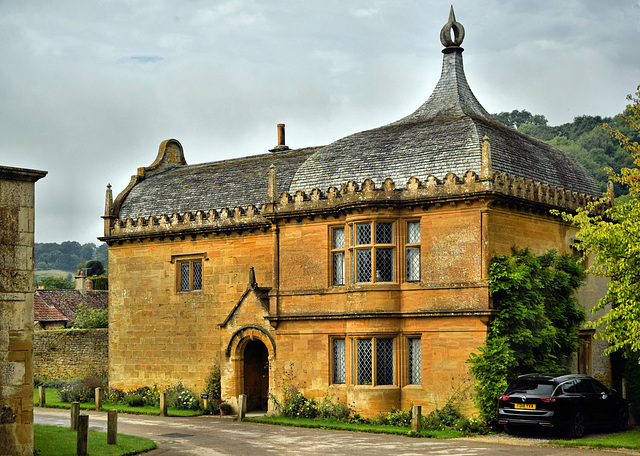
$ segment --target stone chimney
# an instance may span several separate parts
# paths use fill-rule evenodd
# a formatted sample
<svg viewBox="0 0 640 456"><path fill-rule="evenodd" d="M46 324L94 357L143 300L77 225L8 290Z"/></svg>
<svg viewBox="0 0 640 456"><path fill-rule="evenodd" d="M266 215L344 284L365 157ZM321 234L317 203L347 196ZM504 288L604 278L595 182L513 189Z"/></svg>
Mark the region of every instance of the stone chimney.
<svg viewBox="0 0 640 456"><path fill-rule="evenodd" d="M278 143L274 148L269 150L271 152L276 152L280 151L289 150L289 148L285 143L285 124L277 124L278 134Z"/></svg>
<svg viewBox="0 0 640 456"><path fill-rule="evenodd" d="M86 278L83 273L82 271L79 271L75 277L75 289L80 291L83 292L86 290L85 285Z"/></svg>

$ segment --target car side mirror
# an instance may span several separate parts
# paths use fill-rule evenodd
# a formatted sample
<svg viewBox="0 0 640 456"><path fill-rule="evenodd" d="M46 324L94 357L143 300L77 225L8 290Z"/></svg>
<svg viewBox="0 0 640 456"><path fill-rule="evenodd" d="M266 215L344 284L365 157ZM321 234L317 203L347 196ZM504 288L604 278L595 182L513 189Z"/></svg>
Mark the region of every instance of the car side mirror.
<svg viewBox="0 0 640 456"><path fill-rule="evenodd" d="M618 395L618 394L617 390L613 389L610 389L609 392L609 394L614 395Z"/></svg>

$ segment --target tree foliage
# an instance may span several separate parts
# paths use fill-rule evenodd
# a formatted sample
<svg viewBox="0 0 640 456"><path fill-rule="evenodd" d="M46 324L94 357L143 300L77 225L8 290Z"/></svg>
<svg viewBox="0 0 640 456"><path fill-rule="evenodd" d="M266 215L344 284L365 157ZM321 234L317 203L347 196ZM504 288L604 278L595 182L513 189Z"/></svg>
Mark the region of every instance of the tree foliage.
<svg viewBox="0 0 640 456"><path fill-rule="evenodd" d="M60 244L56 243L34 243L34 262L36 270L55 269L76 272L77 266L92 260L96 260L101 262L103 266L108 264L108 246L104 243L98 246L92 243L81 244L75 241L65 241Z"/></svg>
<svg viewBox="0 0 640 456"><path fill-rule="evenodd" d="M42 286L46 289L74 289L75 287L73 283L63 278L57 277L44 277L35 285Z"/></svg>
<svg viewBox="0 0 640 456"><path fill-rule="evenodd" d="M608 123L628 137L638 140L638 132L631 128L619 117L612 118L586 115L575 117L572 122L556 126L547 125L546 119L540 115L534 115L525 110L521 111L515 110L510 113L505 112L492 115L499 121L514 128L523 133L546 142L561 150L584 166L594 177L599 184L603 193L607 189L608 174L604 169L609 167L617 171L623 168L632 166L633 161L627 152L620 147L619 143L602 128L603 123ZM624 195L626 191L623 186L616 183L615 188L616 195Z"/></svg>
<svg viewBox="0 0 640 456"><path fill-rule="evenodd" d="M547 120L545 116L541 115L532 115L529 111L523 110L514 110L510 112L503 112L492 115L499 121L511 127L516 129L523 125L543 126L547 126Z"/></svg>
<svg viewBox="0 0 640 456"><path fill-rule="evenodd" d="M80 303L77 308L76 315L76 320L72 328L90 329L95 328L108 328L108 309L96 309L85 306L84 303Z"/></svg>
<svg viewBox="0 0 640 456"><path fill-rule="evenodd" d="M578 330L585 318L585 311L578 303L574 293L585 277L585 272L572 254L557 255L554 250L536 257L528 249L520 250L514 248L511 255L496 256L492 260L489 277L489 292L493 300L493 306L497 313L490 323L485 346L480 348L479 352L470 356L471 371L476 381L476 401L482 417L488 423L493 423L497 418L497 398L506 388L508 381L521 374L533 372L566 372L568 356L577 349L579 341Z"/></svg>
<svg viewBox="0 0 640 456"><path fill-rule="evenodd" d="M640 132L640 85L634 97L630 94L628 98L632 103L628 105L625 113L618 116L637 134L629 135L624 131L606 123L603 127L616 139L633 160L634 166L623 168L618 172L608 169L611 181L624 186L629 192L630 197L627 201L604 210L603 215L597 215L603 201L591 204L578 210L576 214L563 214L564 218L579 228L577 235L581 242L578 247L587 254L593 255L593 263L589 270L592 274L609 278L607 293L598 303L594 310L610 309L604 315L590 325L601 330L595 336L611 343L605 354L620 350L627 356L640 350L640 199L640 146L637 139Z"/></svg>

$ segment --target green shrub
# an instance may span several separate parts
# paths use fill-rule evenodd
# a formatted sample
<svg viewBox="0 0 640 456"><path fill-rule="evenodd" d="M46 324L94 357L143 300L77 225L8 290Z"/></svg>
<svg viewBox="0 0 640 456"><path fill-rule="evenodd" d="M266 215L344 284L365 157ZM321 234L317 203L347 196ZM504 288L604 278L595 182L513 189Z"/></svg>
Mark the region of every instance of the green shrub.
<svg viewBox="0 0 640 456"><path fill-rule="evenodd" d="M38 388L40 386L47 388L52 388L57 389L62 387L68 383L66 380L58 379L44 379L34 378L34 388Z"/></svg>
<svg viewBox="0 0 640 456"><path fill-rule="evenodd" d="M144 397L140 394L132 393L131 394L127 394L124 399L124 403L132 407L140 407L144 405L145 405Z"/></svg>
<svg viewBox="0 0 640 456"><path fill-rule="evenodd" d="M201 409L201 404L195 393L183 386L180 381L177 385L167 390L167 400L169 407L180 409L199 410Z"/></svg>
<svg viewBox="0 0 640 456"><path fill-rule="evenodd" d="M285 417L302 418L312 418L316 417L318 413L316 399L307 399L301 392L297 392L296 394L285 397L283 405L283 413Z"/></svg>
<svg viewBox="0 0 640 456"><path fill-rule="evenodd" d="M320 402L316 403L317 417L325 419L345 420L351 412L347 404L333 400L333 396L327 393Z"/></svg>
<svg viewBox="0 0 640 456"><path fill-rule="evenodd" d="M58 388L58 393L62 402L91 402L95 400L95 388L100 387L105 388L106 384L106 379L97 377L90 377L86 378L73 380L63 385Z"/></svg>
<svg viewBox="0 0 640 456"><path fill-rule="evenodd" d="M205 380L204 394L207 394L212 401L221 400L221 378L220 369L218 365L214 365Z"/></svg>
<svg viewBox="0 0 640 456"><path fill-rule="evenodd" d="M386 421L388 425L402 427L407 427L411 426L412 416L412 410L410 409L406 411L401 410L397 410L392 407L392 411L386 414Z"/></svg>
<svg viewBox="0 0 640 456"><path fill-rule="evenodd" d="M79 303L77 308L76 317L76 321L73 326L75 328L87 329L100 328L108 328L108 309L99 309L89 308L84 305L84 303Z"/></svg>

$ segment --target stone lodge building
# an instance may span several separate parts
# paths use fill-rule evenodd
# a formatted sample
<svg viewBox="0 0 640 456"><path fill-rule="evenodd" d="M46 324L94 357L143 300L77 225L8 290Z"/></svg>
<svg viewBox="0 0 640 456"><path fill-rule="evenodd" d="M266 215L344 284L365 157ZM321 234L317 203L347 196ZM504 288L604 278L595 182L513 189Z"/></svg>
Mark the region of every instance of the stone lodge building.
<svg viewBox="0 0 640 456"><path fill-rule="evenodd" d="M484 342L492 310L487 281L489 262L494 255L509 253L512 246L528 247L537 254L552 249L571 251L576 229L549 213L549 209L571 210L600 196L596 182L580 165L553 147L496 122L474 96L464 76L461 43L465 32L452 13L441 33L444 54L441 77L430 98L412 114L386 126L354 134L326 146L290 150L284 143L284 126L280 124L278 145L266 154L187 166L181 145L175 138L162 142L155 162L140 169L114 201L108 185L102 240L109 244L110 282L110 386L125 389L146 385L182 383L200 390L213 364L221 366L223 398L230 400L246 392L250 409L266 408L269 390L277 393L285 370L291 369L306 396L319 397L329 392L365 415L421 403L428 411L447 400L457 379L468 371L464 361Z"/></svg>

